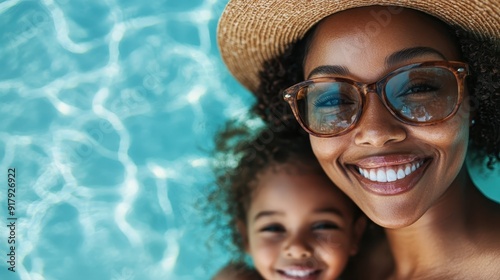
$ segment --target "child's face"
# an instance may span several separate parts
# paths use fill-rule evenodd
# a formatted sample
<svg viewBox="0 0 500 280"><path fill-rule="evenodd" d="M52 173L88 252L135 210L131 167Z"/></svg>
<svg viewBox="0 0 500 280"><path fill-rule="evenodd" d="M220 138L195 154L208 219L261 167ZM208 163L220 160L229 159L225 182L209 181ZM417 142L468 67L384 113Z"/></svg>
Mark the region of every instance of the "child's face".
<svg viewBox="0 0 500 280"><path fill-rule="evenodd" d="M353 221L352 204L344 194L332 184L326 176L314 171L302 168L299 173L296 168L287 173L283 168L278 171L266 171L259 179L259 183L254 192L247 216L246 238L247 252L252 256L256 269L267 279L335 279L339 276L346 264L350 255L356 253L358 240L364 228L364 220Z"/></svg>

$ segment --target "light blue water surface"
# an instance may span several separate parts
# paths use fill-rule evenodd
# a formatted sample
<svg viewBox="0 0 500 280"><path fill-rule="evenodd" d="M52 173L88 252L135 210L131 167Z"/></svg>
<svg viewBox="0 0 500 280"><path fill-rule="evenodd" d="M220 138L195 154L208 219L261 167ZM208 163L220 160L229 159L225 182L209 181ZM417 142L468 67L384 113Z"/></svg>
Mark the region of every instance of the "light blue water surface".
<svg viewBox="0 0 500 280"><path fill-rule="evenodd" d="M2 224L7 224L7 168L16 168L16 192L15 203L16 272L8 271L9 227L0 226L0 279L208 279L228 258L219 248L207 249L205 243L212 233L202 223L198 203L213 180L209 166L214 134L226 119L243 114L255 99L231 78L220 59L215 42L216 24L226 2L217 0L155 1L124 0L120 1L46 0L34 1L8 0L0 3L0 158L0 218ZM475 179L489 196L500 199L500 180L500 176L484 176L475 171Z"/></svg>

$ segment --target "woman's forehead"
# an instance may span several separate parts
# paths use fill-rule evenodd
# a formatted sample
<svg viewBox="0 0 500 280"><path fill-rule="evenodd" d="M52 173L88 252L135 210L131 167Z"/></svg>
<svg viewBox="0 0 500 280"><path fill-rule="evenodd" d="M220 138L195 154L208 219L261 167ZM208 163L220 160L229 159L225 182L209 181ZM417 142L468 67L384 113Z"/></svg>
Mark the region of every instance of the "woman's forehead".
<svg viewBox="0 0 500 280"><path fill-rule="evenodd" d="M458 48L453 39L453 35L449 34L449 28L438 20L420 12L408 9L389 7L374 6L348 10L325 18L317 26L313 34L305 57L304 70L306 78L311 70L319 65L337 65L345 67L353 72L353 76L361 75L368 79L363 73L356 73L356 69L365 69L369 67L384 65L391 54L408 48L421 47L430 48L443 55L446 60L460 60ZM431 55L428 59L443 59ZM375 77L381 73L372 73Z"/></svg>

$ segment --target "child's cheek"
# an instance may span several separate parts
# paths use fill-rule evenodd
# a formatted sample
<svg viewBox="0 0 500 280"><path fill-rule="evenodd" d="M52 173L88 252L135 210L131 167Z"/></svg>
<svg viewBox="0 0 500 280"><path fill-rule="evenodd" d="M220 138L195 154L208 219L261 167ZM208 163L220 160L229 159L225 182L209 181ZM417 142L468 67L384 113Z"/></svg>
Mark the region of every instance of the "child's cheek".
<svg viewBox="0 0 500 280"><path fill-rule="evenodd" d="M315 247L319 250L334 251L341 250L345 250L348 241L343 233L333 232L333 233L329 233L317 234L315 237Z"/></svg>

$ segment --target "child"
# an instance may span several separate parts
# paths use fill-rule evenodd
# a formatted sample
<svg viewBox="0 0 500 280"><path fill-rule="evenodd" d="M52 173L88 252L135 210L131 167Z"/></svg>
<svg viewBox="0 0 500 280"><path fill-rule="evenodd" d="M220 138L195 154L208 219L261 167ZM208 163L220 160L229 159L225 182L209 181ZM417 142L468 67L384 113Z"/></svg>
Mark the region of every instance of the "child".
<svg viewBox="0 0 500 280"><path fill-rule="evenodd" d="M263 130L252 141L239 141L230 156L240 157L237 166L228 172L221 169L222 173L218 175L218 188L211 196L211 202L219 205L219 209L232 218L227 221L233 237L232 241L242 255L246 252L251 257L254 267L264 279L336 279L340 276L350 257L355 254L366 223L365 217L350 199L332 183L322 170L314 156L307 137L302 135L295 136ZM241 265L236 264L225 267L214 279L255 279L256 275ZM235 139L238 132L228 130L225 135ZM223 135L221 139L228 143L232 143ZM225 150L223 146L219 145L219 150Z"/></svg>

